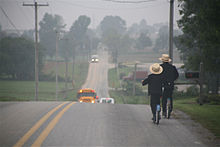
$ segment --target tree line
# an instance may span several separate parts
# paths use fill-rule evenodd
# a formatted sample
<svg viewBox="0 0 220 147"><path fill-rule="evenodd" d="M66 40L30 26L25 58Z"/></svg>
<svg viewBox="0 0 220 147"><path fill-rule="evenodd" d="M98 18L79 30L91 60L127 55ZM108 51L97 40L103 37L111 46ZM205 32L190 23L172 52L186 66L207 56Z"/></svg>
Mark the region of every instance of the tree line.
<svg viewBox="0 0 220 147"><path fill-rule="evenodd" d="M178 23L179 28L182 30L182 34L175 38L175 43L177 47L181 53L181 56L184 62L185 68L188 70L198 71L200 62L204 63L204 68L205 80L207 87L207 93L213 93L217 94L219 90L220 68L220 0L214 0L211 1L207 0L178 0L180 9L179 13L182 16Z"/></svg>
<svg viewBox="0 0 220 147"><path fill-rule="evenodd" d="M80 55L88 57L92 54L95 53L97 48L100 43L105 44L113 57L113 61L117 63L118 54L136 49L139 50L143 50L148 47L152 47L153 43L150 35L155 32L159 31L159 35L157 43L154 48L157 52L162 44L166 44L164 48L168 47L168 42L165 41L168 36L168 26L164 24L158 24L154 26L147 25L146 20L141 20L139 24L136 23L127 29L125 20L118 16L107 16L101 21L99 26L95 29L90 29L89 26L92 20L87 16L83 15L79 16L77 20L75 20L69 30L66 30L66 26L61 15L53 15L46 13L43 18L39 23L39 69L40 75L44 75L41 71L46 60L55 60L56 41L58 41L59 55L65 62L72 61L74 70L74 62L76 57ZM17 34L11 34L9 35L0 28L0 44L1 42L0 51L0 75L4 78L18 80L34 80L34 30L28 30L24 31L22 36L18 36ZM157 29L159 25L161 28Z"/></svg>

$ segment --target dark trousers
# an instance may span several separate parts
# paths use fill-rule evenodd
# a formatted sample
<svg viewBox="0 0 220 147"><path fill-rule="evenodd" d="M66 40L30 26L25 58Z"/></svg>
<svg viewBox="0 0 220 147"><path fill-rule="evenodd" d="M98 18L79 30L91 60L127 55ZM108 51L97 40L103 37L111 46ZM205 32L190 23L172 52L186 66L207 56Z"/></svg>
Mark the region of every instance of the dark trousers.
<svg viewBox="0 0 220 147"><path fill-rule="evenodd" d="M150 98L151 96L150 104L152 113L155 117L156 113L156 107L159 103L160 106L160 96L162 95L158 94L151 94Z"/></svg>
<svg viewBox="0 0 220 147"><path fill-rule="evenodd" d="M164 88L162 100L162 104L163 112L166 113L167 109L167 99L170 98L171 110L172 112L173 106L173 97L172 99L173 89L171 88Z"/></svg>

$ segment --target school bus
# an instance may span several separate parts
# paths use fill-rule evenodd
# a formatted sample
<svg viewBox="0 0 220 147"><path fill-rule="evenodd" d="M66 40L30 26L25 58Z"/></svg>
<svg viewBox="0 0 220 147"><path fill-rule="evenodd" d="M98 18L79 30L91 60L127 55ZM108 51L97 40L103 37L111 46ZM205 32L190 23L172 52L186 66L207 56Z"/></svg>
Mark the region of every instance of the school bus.
<svg viewBox="0 0 220 147"><path fill-rule="evenodd" d="M96 93L94 89L86 88L84 89L80 89L77 94L78 101L81 103L85 102L88 103L95 103L96 101L97 98L98 100L98 95L97 97Z"/></svg>

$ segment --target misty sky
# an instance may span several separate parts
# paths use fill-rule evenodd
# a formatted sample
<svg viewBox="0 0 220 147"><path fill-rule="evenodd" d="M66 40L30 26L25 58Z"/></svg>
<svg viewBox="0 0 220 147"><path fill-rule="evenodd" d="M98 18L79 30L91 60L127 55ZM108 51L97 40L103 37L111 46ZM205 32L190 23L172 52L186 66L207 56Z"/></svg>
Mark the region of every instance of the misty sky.
<svg viewBox="0 0 220 147"><path fill-rule="evenodd" d="M91 21L90 28L95 28L100 22L104 17L108 15L119 16L126 21L127 27L131 26L134 23L139 23L141 19L146 19L148 26L156 23L165 22L169 22L169 0L149 0L149 2L135 4L133 3L117 3L105 0L38 0L37 2L41 4L49 3L49 7L40 7L38 10L39 14L38 15L39 22L43 17L46 12L53 14L57 14L63 17L64 21L67 25L66 29L69 29L75 20L81 15L86 15L90 17ZM35 0L0 0L0 7L1 5L0 13L0 23L3 29L15 29L9 22L8 18L9 18L18 30L30 29L34 29L34 8L29 6L22 6L23 2L28 3L33 3ZM175 1L174 13L174 26L177 27L176 20L180 19L178 12L177 1ZM134 0L120 0L123 1L136 1ZM3 12L4 11L8 17L7 18Z"/></svg>

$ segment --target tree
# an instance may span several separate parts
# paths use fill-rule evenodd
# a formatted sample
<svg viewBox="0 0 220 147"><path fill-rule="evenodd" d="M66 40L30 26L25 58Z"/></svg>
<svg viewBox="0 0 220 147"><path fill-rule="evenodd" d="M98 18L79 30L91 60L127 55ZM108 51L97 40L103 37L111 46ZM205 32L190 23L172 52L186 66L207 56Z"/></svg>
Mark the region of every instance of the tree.
<svg viewBox="0 0 220 147"><path fill-rule="evenodd" d="M154 45L154 50L157 52L161 50L168 50L169 43L168 45L169 40L167 39L169 39L168 26L164 25L166 26L162 26L159 30L159 36L156 40L155 47Z"/></svg>
<svg viewBox="0 0 220 147"><path fill-rule="evenodd" d="M102 42L107 45L112 54L113 58L113 62L117 65L118 51L120 47L120 42L122 37L125 33L126 29L126 23L121 17L117 16L107 16L101 21L100 26L102 33Z"/></svg>
<svg viewBox="0 0 220 147"><path fill-rule="evenodd" d="M80 49L84 48L83 47L84 42L86 37L86 32L87 34L88 27L91 21L90 18L85 15L82 15L78 17L78 18L73 24L70 29L69 33L69 37L72 41L73 44L72 45L79 48Z"/></svg>
<svg viewBox="0 0 220 147"><path fill-rule="evenodd" d="M20 37L16 38L8 37L6 37L0 40L1 47L0 45L0 74L3 75L11 76L13 79L20 80L33 80L34 78L34 68L35 64L34 57L35 52L34 43L33 41ZM39 48L39 63L40 67L39 68L39 72L42 68L42 62L43 58L42 53L42 48Z"/></svg>
<svg viewBox="0 0 220 147"><path fill-rule="evenodd" d="M123 35L125 33L126 29L126 23L121 17L117 16L106 16L101 22L100 24L102 32L102 36L107 36L105 35L109 34L110 31L118 32L118 34Z"/></svg>
<svg viewBox="0 0 220 147"><path fill-rule="evenodd" d="M6 33L3 31L1 25L0 26L0 39L6 37Z"/></svg>
<svg viewBox="0 0 220 147"><path fill-rule="evenodd" d="M40 21L40 31L39 29L40 44L45 47L46 50L45 51L47 56L53 57L55 55L56 45L56 31L58 32L62 32L65 26L63 22L63 18L62 17L58 15L54 15L54 16L50 14L46 13L44 16L42 21Z"/></svg>
<svg viewBox="0 0 220 147"><path fill-rule="evenodd" d="M151 40L145 33L141 33L139 37L136 42L136 46L138 49L142 49L142 50L146 47L152 46L152 41Z"/></svg>
<svg viewBox="0 0 220 147"><path fill-rule="evenodd" d="M29 39L34 40L34 30L25 30L22 35L24 38L28 38Z"/></svg>
<svg viewBox="0 0 220 147"><path fill-rule="evenodd" d="M181 29L183 34L176 38L176 44L178 48L181 52L185 58L184 62L185 62L187 69L198 70L200 62L203 62L205 71L213 76L216 77L216 84L214 92L217 93L218 89L219 80L220 64L220 24L220 0L211 0L213 1L203 0L204 1L196 0L192 1L186 0L179 0L179 7L181 8L180 13L182 17L178 22L178 24Z"/></svg>
<svg viewBox="0 0 220 147"><path fill-rule="evenodd" d="M69 38L70 42L70 46L72 49L72 58L73 62L72 73L72 81L74 78L74 66L76 51L80 52L81 51L82 51L85 45L85 42L87 38L86 34L88 29L88 27L91 21L90 18L85 15L80 15L76 21L75 21L71 27L69 32L67 36Z"/></svg>

